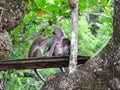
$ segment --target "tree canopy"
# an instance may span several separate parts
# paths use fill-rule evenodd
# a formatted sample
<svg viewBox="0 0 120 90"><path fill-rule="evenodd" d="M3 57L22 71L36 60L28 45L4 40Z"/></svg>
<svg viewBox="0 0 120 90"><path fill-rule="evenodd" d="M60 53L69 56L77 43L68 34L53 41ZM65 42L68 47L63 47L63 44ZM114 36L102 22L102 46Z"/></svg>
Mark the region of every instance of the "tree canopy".
<svg viewBox="0 0 120 90"><path fill-rule="evenodd" d="M4 23L11 23L6 25L8 25L9 26L3 25L5 27L2 27L8 31L13 43L13 50L11 54L5 59L14 59L27 58L28 50L29 47L33 40L40 35L42 35L49 36L52 32L54 28L54 27L59 26L63 28L66 33L68 38L72 37L71 36L70 34L71 30L71 17L70 13L71 13L69 5L67 0L19 0L20 1L14 0L5 0L1 0L0 3L0 10L2 10L6 13L4 17L6 17L8 21L4 21ZM92 58L96 56L105 46L109 41L112 36L113 30L112 31L113 15L113 11L114 1L112 0L79 0L78 11L78 16L79 14L78 21L78 28L79 26L78 33L78 54L83 55L90 55L91 57ZM25 78L23 74L24 71L19 71L11 70L2 74L1 77L4 76L5 78L6 83L5 83L7 87L5 88L8 90L14 90L18 89L27 90L25 89L34 90L39 90L43 83L36 78ZM50 75L55 73L56 69L48 69L46 70L40 70L41 73L46 77ZM8 19L8 18L12 16L13 14L16 18L15 19L15 23L13 18ZM24 3L23 2L25 1L27 8L23 7ZM105 54L101 54L101 57L105 58ZM22 18L18 18L22 15L23 16L24 16L23 22ZM9 4L11 3L16 6L13 6L14 8ZM17 7L17 4L22 6L21 7ZM31 72L30 70L26 70L26 72ZM11 14L11 9L14 10ZM4 10L4 9L9 8L8 10ZM19 26L18 24L21 22L22 22ZM11 8L7 7L7 3L9 7ZM114 36L116 35L114 32ZM11 28L16 27L13 29Z"/></svg>

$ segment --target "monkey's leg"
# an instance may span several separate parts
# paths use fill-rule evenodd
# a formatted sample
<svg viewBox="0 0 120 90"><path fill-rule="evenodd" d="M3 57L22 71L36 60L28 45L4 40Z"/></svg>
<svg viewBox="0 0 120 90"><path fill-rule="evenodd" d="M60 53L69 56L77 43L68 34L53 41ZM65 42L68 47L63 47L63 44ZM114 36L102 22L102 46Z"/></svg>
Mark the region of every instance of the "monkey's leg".
<svg viewBox="0 0 120 90"><path fill-rule="evenodd" d="M60 67L61 72L65 72L65 69L62 67Z"/></svg>
<svg viewBox="0 0 120 90"><path fill-rule="evenodd" d="M45 83L46 83L46 81L41 74L38 73L37 69L34 69L34 71L39 78Z"/></svg>

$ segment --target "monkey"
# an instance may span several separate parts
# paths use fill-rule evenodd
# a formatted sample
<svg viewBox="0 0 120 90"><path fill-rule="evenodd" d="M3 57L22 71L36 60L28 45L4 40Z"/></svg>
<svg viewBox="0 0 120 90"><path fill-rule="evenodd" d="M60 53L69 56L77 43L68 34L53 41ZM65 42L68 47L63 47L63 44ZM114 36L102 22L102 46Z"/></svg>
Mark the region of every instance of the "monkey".
<svg viewBox="0 0 120 90"><path fill-rule="evenodd" d="M53 51L54 49L54 51L53 55L56 56L61 56L68 55L69 54L70 46L70 40L66 38L66 35L62 28L58 27L59 28L55 28L53 33L55 36L55 41L54 39L55 43Z"/></svg>
<svg viewBox="0 0 120 90"><path fill-rule="evenodd" d="M55 46L53 56L65 56L70 54L70 40L66 38L62 38L62 42L58 41ZM64 68L60 67L60 70L63 72L65 72Z"/></svg>
<svg viewBox="0 0 120 90"><path fill-rule="evenodd" d="M63 42L63 48L64 52L63 50L63 56L70 55L70 40L68 38L64 38L62 44ZM68 72L68 69L66 68L64 69L63 67L64 72Z"/></svg>
<svg viewBox="0 0 120 90"><path fill-rule="evenodd" d="M70 53L70 40L66 38L63 38L62 40L62 44L59 40L56 44L54 50L53 56L63 56L71 54Z"/></svg>
<svg viewBox="0 0 120 90"><path fill-rule="evenodd" d="M54 44L53 46L55 46L51 49L53 50L55 50L50 54L54 54L51 56L63 56L71 54L70 53L70 43L69 39L66 38L66 35L62 28L58 27L59 28L55 28L53 34L55 35ZM60 67L60 70L63 72L65 72L64 68ZM55 49L53 49L53 48L54 48Z"/></svg>
<svg viewBox="0 0 120 90"><path fill-rule="evenodd" d="M47 46L48 45L49 46L48 44L50 40L52 40L54 36L49 37L45 37L41 36L37 38L33 41L33 42L29 49L28 58L35 57L43 57L44 55L44 50L45 46ZM34 69L34 71L39 78L45 83L45 80L42 75L38 73L37 69Z"/></svg>
<svg viewBox="0 0 120 90"><path fill-rule="evenodd" d="M35 57L36 55L36 58L38 54L43 55L43 50L40 48L44 47L41 45L41 47L39 47L40 43L46 38L41 36L37 38L33 41L33 42L29 49L28 57L30 58L31 57Z"/></svg>
<svg viewBox="0 0 120 90"><path fill-rule="evenodd" d="M64 49L67 49L65 47L66 47L66 43L62 44L64 40L65 37L66 39L66 37L65 33L61 27L56 27L58 28L55 28L51 36L49 37L41 37L43 36L36 38L38 39L35 39L29 49L28 57L30 58L33 57L37 57L50 56L54 56L52 55L57 56L59 55L56 55L60 53L55 52L57 51L61 53L60 54L63 54L65 50L63 50L63 46L64 44L65 48L64 46ZM37 69L34 69L34 71L39 78L44 82L46 82L44 78L38 73ZM46 50L45 49L45 45L46 47L50 47ZM62 72L64 71L60 68Z"/></svg>
<svg viewBox="0 0 120 90"><path fill-rule="evenodd" d="M64 38L62 43L63 45L63 51L64 49L63 54L64 55L70 55L70 40L68 38Z"/></svg>
<svg viewBox="0 0 120 90"><path fill-rule="evenodd" d="M54 40L52 41L54 41L50 48L49 52L50 51L49 57L50 56L52 56L54 52L55 47L58 42L61 43L62 43L63 38L66 38L66 34L65 33L61 27L56 27L53 32L54 38Z"/></svg>
<svg viewBox="0 0 120 90"><path fill-rule="evenodd" d="M52 46L51 44L50 52L49 56L63 56L63 48L62 41L63 43L63 38L66 38L66 35L64 31L61 27L58 27L54 29L53 34L55 35L54 40L54 42ZM63 72L65 72L64 68L60 67L60 70Z"/></svg>
<svg viewBox="0 0 120 90"><path fill-rule="evenodd" d="M47 56L52 56L52 54L54 50L55 44L56 46L56 41L62 37L63 36L64 38L64 33L62 30L61 32L62 28L60 31L60 27L57 31L57 29L55 29L52 36L47 38L42 36L37 38L38 39L35 39L29 49L29 54L28 55L29 59L31 57L39 57L46 56L46 54L44 50L45 46L46 46L50 47L50 54ZM34 69L34 71L39 78L44 82L46 82L42 75L38 73L37 69ZM52 42L53 39L54 42ZM50 46L51 44L51 47Z"/></svg>

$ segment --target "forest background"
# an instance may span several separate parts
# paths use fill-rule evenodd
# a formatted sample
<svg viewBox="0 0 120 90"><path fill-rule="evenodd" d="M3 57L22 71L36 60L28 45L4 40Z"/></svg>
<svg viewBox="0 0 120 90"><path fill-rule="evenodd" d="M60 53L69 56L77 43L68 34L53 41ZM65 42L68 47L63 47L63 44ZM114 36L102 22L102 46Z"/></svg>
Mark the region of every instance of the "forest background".
<svg viewBox="0 0 120 90"><path fill-rule="evenodd" d="M62 27L65 32L66 33L68 38L70 38L71 27L71 23L70 10L67 0L25 0L26 4L28 8L28 11L27 11L23 21L21 24L9 32L9 34L12 40L13 44L13 49L10 55L5 59L18 59L27 58L28 54L28 50L30 46L34 39L40 35L50 36L53 30L56 26L58 26ZM81 55L87 55L91 56L91 58L97 55L108 42L112 35L113 27L112 28L113 21L112 16L113 18L113 9L114 1L112 0L81 0L79 3L79 9L78 14L79 12L79 18L78 22L79 26L78 35L79 40L78 43L78 54ZM33 72L33 70L21 70L17 71L15 70L11 70L10 71L6 71L6 72L1 74L1 78L3 75L5 79L6 90L39 90L41 86L42 88L43 83L41 80L40 82L38 78L32 78L24 77L23 72ZM45 77L46 77L52 74L56 73L56 69L40 69L39 72Z"/></svg>

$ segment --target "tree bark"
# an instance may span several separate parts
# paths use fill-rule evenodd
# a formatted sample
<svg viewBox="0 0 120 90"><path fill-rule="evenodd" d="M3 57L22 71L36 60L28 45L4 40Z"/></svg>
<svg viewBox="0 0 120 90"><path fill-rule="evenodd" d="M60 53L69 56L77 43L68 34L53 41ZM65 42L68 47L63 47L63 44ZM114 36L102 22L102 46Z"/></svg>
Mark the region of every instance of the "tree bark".
<svg viewBox="0 0 120 90"><path fill-rule="evenodd" d="M4 80L2 79L0 79L0 90L5 90Z"/></svg>
<svg viewBox="0 0 120 90"><path fill-rule="evenodd" d="M109 42L99 54L92 60L90 60L79 68L79 70L77 70L75 74L71 76L67 74L56 74L52 76L48 77L47 84L43 86L42 90L69 90L67 89L71 88L71 90L120 90L120 2L119 0L115 0L114 11L115 15L114 16L114 30L113 35Z"/></svg>
<svg viewBox="0 0 120 90"><path fill-rule="evenodd" d="M9 37L9 36L6 31L8 31L12 29L21 23L23 19L25 13L27 9L25 5L24 0L0 0L0 59L4 58L5 56L9 54L9 53L12 49L12 43ZM4 83L4 79L0 79L0 90L5 90Z"/></svg>
<svg viewBox="0 0 120 90"><path fill-rule="evenodd" d="M24 0L0 0L0 15L3 10L3 14L2 19L1 21L3 22L0 22L2 26L2 30L4 30L8 31L12 29L21 23L25 14L26 10L27 12L27 6L26 8L25 4Z"/></svg>

